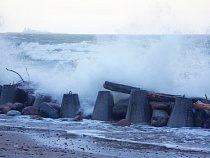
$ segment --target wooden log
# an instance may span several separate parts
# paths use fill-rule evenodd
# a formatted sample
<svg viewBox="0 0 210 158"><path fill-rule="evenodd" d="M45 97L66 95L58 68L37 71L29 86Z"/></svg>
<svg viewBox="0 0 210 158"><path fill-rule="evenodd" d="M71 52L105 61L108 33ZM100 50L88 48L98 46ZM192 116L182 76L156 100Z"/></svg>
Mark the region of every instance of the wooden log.
<svg viewBox="0 0 210 158"><path fill-rule="evenodd" d="M130 94L132 89L141 89L139 88L130 86L121 84L113 83L114 82L105 81L105 83L103 85L104 88L109 90L125 93Z"/></svg>
<svg viewBox="0 0 210 158"><path fill-rule="evenodd" d="M202 101L198 101L194 103L193 104L193 108L199 109L203 109L208 110L210 111L210 104L206 104L201 102Z"/></svg>
<svg viewBox="0 0 210 158"><path fill-rule="evenodd" d="M119 84L111 82L105 81L105 83L103 85L104 88L109 90L125 93L130 94L132 89L135 89L140 90L140 88L130 86L121 84ZM158 93L147 91L148 99L151 101L155 101L170 102L174 102L176 98L176 97L180 97L182 95L172 95L168 94Z"/></svg>
<svg viewBox="0 0 210 158"><path fill-rule="evenodd" d="M145 90L133 90L132 89L130 98L129 103L129 105L127 110L126 119L130 120L132 124L133 123L150 124L151 114L151 110L149 105L148 102L147 94Z"/></svg>
<svg viewBox="0 0 210 158"><path fill-rule="evenodd" d="M98 94L97 98L93 112L92 117L93 120L97 120L106 121L112 120L112 110L114 106L114 104L113 95L109 92L111 91L99 91Z"/></svg>

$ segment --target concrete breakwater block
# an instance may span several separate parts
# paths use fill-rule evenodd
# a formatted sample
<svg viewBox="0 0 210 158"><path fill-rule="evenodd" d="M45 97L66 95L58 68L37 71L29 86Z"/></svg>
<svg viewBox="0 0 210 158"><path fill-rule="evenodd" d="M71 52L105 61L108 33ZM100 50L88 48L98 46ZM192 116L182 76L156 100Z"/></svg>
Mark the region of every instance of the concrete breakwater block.
<svg viewBox="0 0 210 158"><path fill-rule="evenodd" d="M126 116L126 120L127 119L131 121L131 123L135 123L150 124L151 118L151 110L149 105L148 102L147 92L144 90L132 90L130 96L129 104Z"/></svg>
<svg viewBox="0 0 210 158"><path fill-rule="evenodd" d="M10 103L14 103L17 99L17 86L15 85L5 85L2 87L2 91L0 101L0 105L3 104L10 102Z"/></svg>
<svg viewBox="0 0 210 158"><path fill-rule="evenodd" d="M181 97L177 97L175 101L175 105L173 109L167 125L169 127L177 128L182 127L193 127L194 125L194 118L192 106L193 106L192 101L192 99Z"/></svg>
<svg viewBox="0 0 210 158"><path fill-rule="evenodd" d="M80 107L79 97L78 94L72 94L71 92L68 94L64 94L63 96L60 112L60 116L63 118L71 118L75 117L75 113L76 114Z"/></svg>
<svg viewBox="0 0 210 158"><path fill-rule="evenodd" d="M98 94L95 105L92 116L92 119L95 120L107 121L112 120L112 110L114 106L114 104L113 95L109 92L111 91L99 91Z"/></svg>

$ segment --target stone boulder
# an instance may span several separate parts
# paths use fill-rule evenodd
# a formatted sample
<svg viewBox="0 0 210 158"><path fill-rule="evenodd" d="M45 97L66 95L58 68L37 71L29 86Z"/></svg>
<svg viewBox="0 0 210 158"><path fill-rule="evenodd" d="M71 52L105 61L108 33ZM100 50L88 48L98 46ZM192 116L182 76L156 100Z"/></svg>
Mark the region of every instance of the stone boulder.
<svg viewBox="0 0 210 158"><path fill-rule="evenodd" d="M131 124L131 122L127 119L123 119L119 121L118 121L117 125L120 126L130 126Z"/></svg>
<svg viewBox="0 0 210 158"><path fill-rule="evenodd" d="M162 110L166 111L170 114L172 109L173 109L175 103L173 102L159 102L153 101L148 103L150 104L150 105L153 110Z"/></svg>
<svg viewBox="0 0 210 158"><path fill-rule="evenodd" d="M204 123L203 127L206 128L210 129L210 116L208 119L204 121Z"/></svg>
<svg viewBox="0 0 210 158"><path fill-rule="evenodd" d="M8 103L0 105L0 110L1 110L3 114L5 114L12 109L13 104L11 103Z"/></svg>
<svg viewBox="0 0 210 158"><path fill-rule="evenodd" d="M39 108L40 112L40 116L44 117L45 118L51 118L55 119L59 118L59 111L51 106L49 103L45 102L43 102L40 106L40 110Z"/></svg>
<svg viewBox="0 0 210 158"><path fill-rule="evenodd" d="M22 114L18 111L16 110L15 110L11 110L7 112L7 116L18 116Z"/></svg>
<svg viewBox="0 0 210 158"><path fill-rule="evenodd" d="M112 113L113 114L113 118L117 120L125 119L126 115L129 102L129 98L125 98L127 99L122 99L120 100L114 105Z"/></svg>
<svg viewBox="0 0 210 158"><path fill-rule="evenodd" d="M4 86L0 85L0 97L2 92L2 87Z"/></svg>
<svg viewBox="0 0 210 158"><path fill-rule="evenodd" d="M39 111L37 107L31 106L27 106L29 107L25 107L22 111L22 115L39 115Z"/></svg>
<svg viewBox="0 0 210 158"><path fill-rule="evenodd" d="M208 116L209 118L207 111L203 109L195 109L195 126L198 127L203 127L204 125L205 120L207 120Z"/></svg>
<svg viewBox="0 0 210 158"><path fill-rule="evenodd" d="M35 96L32 95L28 95L27 102L26 101L24 106L26 107L29 106L33 106L35 100Z"/></svg>
<svg viewBox="0 0 210 158"><path fill-rule="evenodd" d="M151 120L151 125L154 126L159 127L166 126L169 118L169 116L167 112L163 110L153 110L153 112Z"/></svg>
<svg viewBox="0 0 210 158"><path fill-rule="evenodd" d="M11 109L13 110L22 111L22 110L24 107L25 106L21 103L14 103L13 105L12 103Z"/></svg>
<svg viewBox="0 0 210 158"><path fill-rule="evenodd" d="M27 90L26 90L22 88L17 88L17 91L18 95L17 93L18 100L17 98L18 102L23 103L27 102L28 98L28 94Z"/></svg>
<svg viewBox="0 0 210 158"><path fill-rule="evenodd" d="M33 104L33 106L38 107L36 108L40 108L41 104L44 102L52 102L52 97L47 95L46 95L41 94L37 95Z"/></svg>

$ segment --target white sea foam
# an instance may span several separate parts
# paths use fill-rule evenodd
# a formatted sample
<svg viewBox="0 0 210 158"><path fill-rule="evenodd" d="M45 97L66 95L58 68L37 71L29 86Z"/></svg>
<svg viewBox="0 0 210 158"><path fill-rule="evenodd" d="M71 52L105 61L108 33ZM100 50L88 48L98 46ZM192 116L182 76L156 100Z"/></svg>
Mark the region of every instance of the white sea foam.
<svg viewBox="0 0 210 158"><path fill-rule="evenodd" d="M153 38L144 37L140 38L131 38L128 36L113 36L112 39L98 36L96 42L92 43L85 42L77 43L49 44L44 44L24 42L17 46L12 45L11 43L2 39L0 41L0 47L1 61L0 65L1 79L1 84L19 80L18 76L5 70L6 67L18 71L27 81L28 77L25 69L27 66L31 81L35 82L39 84L39 92L47 93L61 101L63 94L69 92L70 90L74 93L78 93L83 106L87 103L86 98L93 104L99 90L103 90L103 84L106 80L129 85L140 87L147 90L151 90L164 93L177 94L202 97L206 94L210 96L210 88L208 85L210 73L210 58L208 48L196 45L197 43L192 40L194 38L187 38L178 36L164 36ZM205 42L208 38L203 36Z"/></svg>

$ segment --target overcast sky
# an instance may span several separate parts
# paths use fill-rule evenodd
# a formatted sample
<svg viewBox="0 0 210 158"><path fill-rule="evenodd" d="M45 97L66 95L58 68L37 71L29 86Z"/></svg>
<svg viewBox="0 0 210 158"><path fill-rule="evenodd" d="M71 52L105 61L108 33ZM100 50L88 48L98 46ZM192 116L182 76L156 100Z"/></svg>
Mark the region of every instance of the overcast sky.
<svg viewBox="0 0 210 158"><path fill-rule="evenodd" d="M108 34L106 33L115 34L145 34L190 33L210 33L210 0L0 0L0 32L22 32L26 28L34 30L61 33L67 33Z"/></svg>

